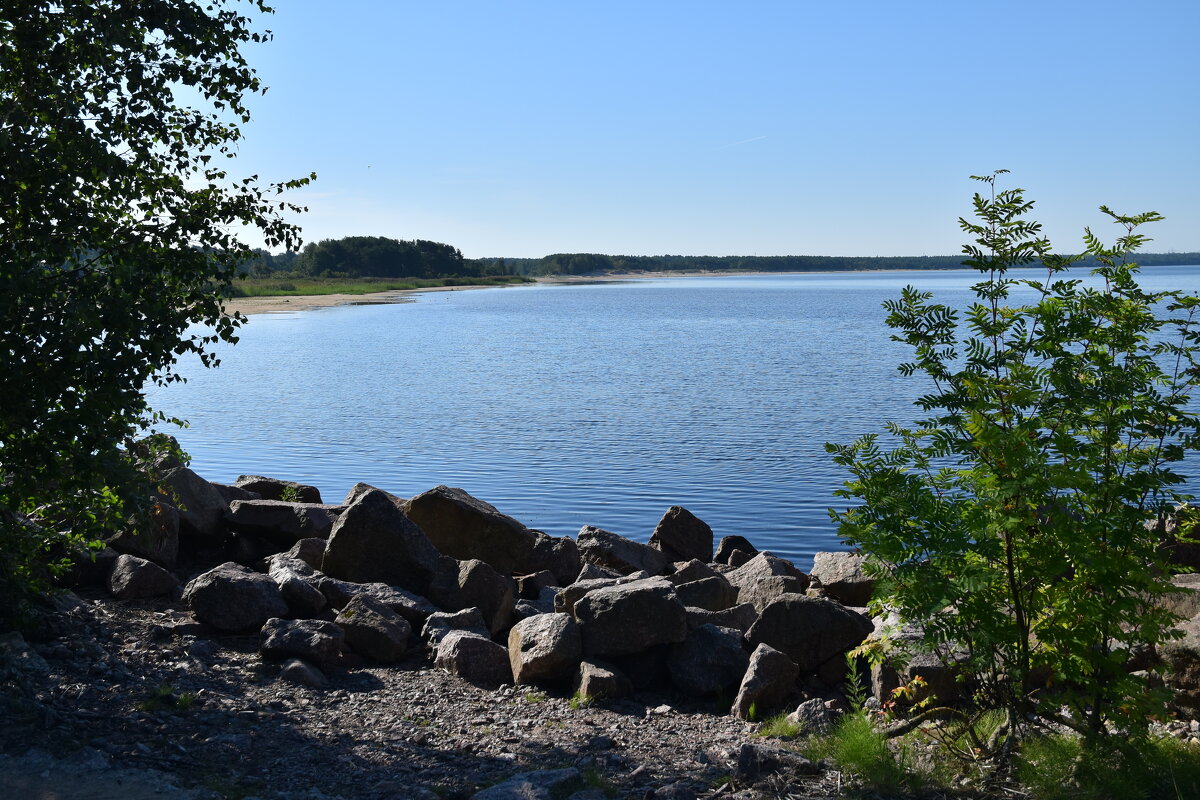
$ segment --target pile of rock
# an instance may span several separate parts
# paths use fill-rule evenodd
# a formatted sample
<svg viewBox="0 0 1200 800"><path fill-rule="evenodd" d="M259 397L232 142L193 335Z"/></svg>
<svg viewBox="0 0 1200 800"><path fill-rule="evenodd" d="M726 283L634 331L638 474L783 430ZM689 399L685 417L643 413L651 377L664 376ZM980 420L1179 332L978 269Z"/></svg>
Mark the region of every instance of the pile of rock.
<svg viewBox="0 0 1200 800"><path fill-rule="evenodd" d="M181 465L167 472L168 497L157 498L153 529L114 537L100 561L111 591L118 598L144 598L180 591L173 570L182 548L223 562L189 580L181 597L198 621L220 632L259 632L263 658L285 662L284 677L319 687L326 673L362 659L377 663L395 663L416 648L428 647L437 665L479 686L513 683L577 693L580 698L617 698L643 689L673 689L689 695L733 697L732 713L744 718L764 714L793 698L826 696L845 678L846 654L883 625L864 613L874 585L854 553L818 553L810 574L734 535L715 542L711 528L682 507L668 509L645 544L587 525L574 540L533 530L462 490L441 486L406 500L360 483L338 504L325 504L314 487L257 476L244 476L231 486L209 483ZM872 671L872 687L881 700L918 670L948 700L957 688L952 668L926 659ZM1200 696L1200 642L1194 634L1199 615L1167 654L1180 697Z"/></svg>

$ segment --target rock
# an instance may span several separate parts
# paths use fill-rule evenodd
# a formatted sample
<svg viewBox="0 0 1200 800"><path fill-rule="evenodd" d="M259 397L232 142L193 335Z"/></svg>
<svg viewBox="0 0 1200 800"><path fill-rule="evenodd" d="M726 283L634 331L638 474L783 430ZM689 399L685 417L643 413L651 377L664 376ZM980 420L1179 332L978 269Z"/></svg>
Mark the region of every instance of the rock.
<svg viewBox="0 0 1200 800"><path fill-rule="evenodd" d="M776 598L789 594L803 594L810 584L808 578L788 561L776 557L768 553L759 553L741 566L725 574L726 579L738 590L738 602L751 602L759 612Z"/></svg>
<svg viewBox="0 0 1200 800"><path fill-rule="evenodd" d="M325 688L328 683L326 676L318 669L302 660L294 658L286 661L280 673L281 678L292 683L317 689Z"/></svg>
<svg viewBox="0 0 1200 800"><path fill-rule="evenodd" d="M642 569L650 575L661 575L669 573L673 568L673 560L658 550L594 526L584 526L576 538L581 557L585 561L615 570L624 576Z"/></svg>
<svg viewBox="0 0 1200 800"><path fill-rule="evenodd" d="M801 595L805 593L806 582L789 575L770 575L772 576L752 577L744 578L738 588L738 601L745 603L750 603L759 614L768 605L775 600L785 596L796 595Z"/></svg>
<svg viewBox="0 0 1200 800"><path fill-rule="evenodd" d="M555 545L556 540L540 532L531 531L518 521L501 513L491 505L457 488L438 486L407 501L404 506L404 513L425 532L440 552L460 560L476 559L486 562L502 575L526 574L548 569L562 582L572 579L580 565L577 556L572 560L573 544Z"/></svg>
<svg viewBox="0 0 1200 800"><path fill-rule="evenodd" d="M765 643L787 655L796 663L803 675L814 673L827 662L841 658L842 654L861 643L874 629L869 619L830 600L796 595L784 595L767 605L745 637L754 646Z"/></svg>
<svg viewBox="0 0 1200 800"><path fill-rule="evenodd" d="M19 632L13 631L0 635L0 676L5 676L5 673L36 676L44 676L49 673L50 667L43 657L36 652L24 639Z"/></svg>
<svg viewBox="0 0 1200 800"><path fill-rule="evenodd" d="M479 609L475 608L468 608L453 613L443 612L437 612L430 615L421 630L421 637L432 647L436 648L449 632L459 630L474 633L485 638L489 636L490 632Z"/></svg>
<svg viewBox="0 0 1200 800"><path fill-rule="evenodd" d="M796 726L798 730L797 734L801 736L812 734L824 734L829 732L833 727L835 719L833 714L822 700L815 698L801 703L795 710L787 716L787 721Z"/></svg>
<svg viewBox="0 0 1200 800"><path fill-rule="evenodd" d="M326 607L328 601L319 589L321 577L309 564L285 554L274 554L266 560L267 573L277 585L283 598L288 605L290 616L301 618L313 617Z"/></svg>
<svg viewBox="0 0 1200 800"><path fill-rule="evenodd" d="M517 589L517 597L524 599L536 599L543 588L553 586L559 586L553 573L547 570L542 571L528 575L519 576L515 578Z"/></svg>
<svg viewBox="0 0 1200 800"><path fill-rule="evenodd" d="M584 579L575 582L557 592L554 601L554 611L566 613L572 613L576 602L589 592L596 589L628 583L648 577L643 571L629 576L619 577Z"/></svg>
<svg viewBox="0 0 1200 800"><path fill-rule="evenodd" d="M815 764L794 751L752 743L743 743L739 749L736 776L751 782L779 773L788 773L796 775L812 775L820 773L820 764Z"/></svg>
<svg viewBox="0 0 1200 800"><path fill-rule="evenodd" d="M211 541L222 539L226 532L224 521L227 505L220 493L214 486L187 467L177 466L164 472L160 480L160 485L178 511L181 532Z"/></svg>
<svg viewBox="0 0 1200 800"><path fill-rule="evenodd" d="M583 786L580 774L574 767L565 769L545 770L518 774L501 783L470 795L472 800L554 800L565 797L574 789Z"/></svg>
<svg viewBox="0 0 1200 800"><path fill-rule="evenodd" d="M714 576L676 585L676 592L681 602L686 606L713 611L721 611L736 605L738 598L738 591L723 576L715 575Z"/></svg>
<svg viewBox="0 0 1200 800"><path fill-rule="evenodd" d="M701 562L712 561L714 536L711 528L682 506L671 506L659 521L649 540L649 546L661 551L673 562L695 559Z"/></svg>
<svg viewBox="0 0 1200 800"><path fill-rule="evenodd" d="M438 574L429 587L428 596L434 603L447 611L453 612L468 608L479 608L492 635L511 626L514 604L511 581L503 577L484 561L473 559L458 562L446 556L443 560Z"/></svg>
<svg viewBox="0 0 1200 800"><path fill-rule="evenodd" d="M327 539L338 517L345 509L341 506L262 499L264 500L236 500L231 503L227 521L230 528L238 532L257 535L289 546L305 538Z"/></svg>
<svg viewBox="0 0 1200 800"><path fill-rule="evenodd" d="M737 685L741 681L750 659L742 647L742 636L740 631L704 625L689 632L686 639L682 642L671 646L667 663L673 684L683 692L696 696L712 695Z"/></svg>
<svg viewBox="0 0 1200 800"><path fill-rule="evenodd" d="M479 687L493 689L513 681L507 650L484 636L464 630L451 630L438 642L435 664L468 682Z"/></svg>
<svg viewBox="0 0 1200 800"><path fill-rule="evenodd" d="M231 485L212 482L212 485L219 493L227 506L236 500L256 500L263 499L262 495L257 492L251 491Z"/></svg>
<svg viewBox="0 0 1200 800"><path fill-rule="evenodd" d="M1200 613L1190 619L1177 624L1175 628L1183 634L1183 638L1161 642L1158 648L1165 667L1165 679L1168 686L1174 693L1174 699L1176 704L1190 713L1200 712Z"/></svg>
<svg viewBox="0 0 1200 800"><path fill-rule="evenodd" d="M180 517L176 507L160 497L153 497L140 525L124 530L106 541L116 551L149 560L167 569L173 569L178 557Z"/></svg>
<svg viewBox="0 0 1200 800"><path fill-rule="evenodd" d="M344 641L344 632L336 623L322 620L289 620L273 618L266 622L261 630L259 652L265 658L279 660L291 658L298 658L313 663L323 670L335 667L340 659L341 648Z"/></svg>
<svg viewBox="0 0 1200 800"><path fill-rule="evenodd" d="M259 629L269 618L287 615L288 607L274 581L269 577L232 562L226 562L193 579L184 590L183 600L198 620L221 630L236 631Z"/></svg>
<svg viewBox="0 0 1200 800"><path fill-rule="evenodd" d="M298 540L285 554L290 557L304 562L314 569L318 570L322 569L322 561L327 543L325 538L312 537Z"/></svg>
<svg viewBox="0 0 1200 800"><path fill-rule="evenodd" d="M614 579L622 577L621 573L616 570L601 566L585 561L582 565L580 570L574 579L566 584L568 586L580 581L598 579Z"/></svg>
<svg viewBox="0 0 1200 800"><path fill-rule="evenodd" d="M363 495L340 515L331 532L322 562L323 571L334 578L361 583L379 582L404 588L424 596L437 572L442 557L424 532L401 512L384 492L376 490Z"/></svg>
<svg viewBox="0 0 1200 800"><path fill-rule="evenodd" d="M567 683L577 670L582 657L582 642L579 626L570 615L562 613L540 614L523 620L513 627L508 636L508 655L514 683L552 686Z"/></svg>
<svg viewBox="0 0 1200 800"><path fill-rule="evenodd" d="M686 613L671 584L663 578L652 578L593 590L574 604L573 615L581 627L584 653L590 656L612 656L636 653L658 644L681 642L687 637Z"/></svg>
<svg viewBox="0 0 1200 800"><path fill-rule="evenodd" d="M322 576L318 585L320 590L333 608L342 609L354 596L365 593L373 597L407 620L414 630L419 630L430 616L442 611L425 598L400 588L381 583L358 584Z"/></svg>
<svg viewBox="0 0 1200 800"><path fill-rule="evenodd" d="M740 550L735 549L728 554L728 566L736 568L741 566L753 559L752 555Z"/></svg>
<svg viewBox="0 0 1200 800"><path fill-rule="evenodd" d="M713 577L723 577L723 575L715 570L708 564L695 559L686 561L676 562L672 573L667 576L671 583L677 585Z"/></svg>
<svg viewBox="0 0 1200 800"><path fill-rule="evenodd" d="M710 611L693 607L686 608L687 619L690 629L706 624L711 624L721 627L736 629L744 633L749 630L758 617L758 613L751 603L743 603L720 611Z"/></svg>
<svg viewBox="0 0 1200 800"><path fill-rule="evenodd" d="M383 663L390 663L401 660L406 653L412 629L408 621L377 599L365 593L354 596L338 615L335 621L344 631L346 641L352 650L367 658Z"/></svg>
<svg viewBox="0 0 1200 800"><path fill-rule="evenodd" d="M1158 605L1185 619L1190 619L1200 612L1200 573L1186 573L1172 576L1171 582L1175 588L1174 592L1159 596L1156 600Z"/></svg>
<svg viewBox="0 0 1200 800"><path fill-rule="evenodd" d="M402 507L406 501L405 499L365 483L359 482L354 485L347 493L341 504L344 506L349 506L364 494L370 491L381 491L391 499L398 507Z"/></svg>
<svg viewBox="0 0 1200 800"><path fill-rule="evenodd" d="M766 644L759 644L750 657L748 665L732 707L731 714L742 719L751 719L750 711L753 706L757 720L764 719L772 709L782 703L793 690L800 669L789 657Z"/></svg>
<svg viewBox="0 0 1200 800"><path fill-rule="evenodd" d="M148 560L126 554L118 557L108 579L109 590L116 597L123 600L149 598L167 594L178 585L178 580L169 572L158 565Z"/></svg>
<svg viewBox="0 0 1200 800"><path fill-rule="evenodd" d="M846 552L820 552L815 554L813 567L810 575L828 594L845 605L853 607L864 607L868 604L875 586L875 579L867 576L863 571L864 555Z"/></svg>
<svg viewBox="0 0 1200 800"><path fill-rule="evenodd" d="M642 692L656 692L661 693L672 690L673 686L668 666L671 644L660 644L635 653L611 657L611 661L631 682L635 691Z"/></svg>
<svg viewBox="0 0 1200 800"><path fill-rule="evenodd" d="M301 503L322 504L322 499L319 490L315 487L295 482L254 475L241 475L235 483L235 487L247 491L259 494L262 499L280 501L284 500Z"/></svg>
<svg viewBox="0 0 1200 800"><path fill-rule="evenodd" d="M101 549L94 550L87 547L71 548L67 555L71 566L63 576L61 585L76 587L107 586L109 575L119 556L118 551L106 546Z"/></svg>
<svg viewBox="0 0 1200 800"><path fill-rule="evenodd" d="M633 686L629 679L619 669L614 666L583 659L576 672L572 688L579 697L590 700L609 699L619 699L633 694Z"/></svg>
<svg viewBox="0 0 1200 800"><path fill-rule="evenodd" d="M731 556L734 551L739 551L751 558L759 552L746 538L736 535L722 537L712 560L717 563L726 564L731 564Z"/></svg>

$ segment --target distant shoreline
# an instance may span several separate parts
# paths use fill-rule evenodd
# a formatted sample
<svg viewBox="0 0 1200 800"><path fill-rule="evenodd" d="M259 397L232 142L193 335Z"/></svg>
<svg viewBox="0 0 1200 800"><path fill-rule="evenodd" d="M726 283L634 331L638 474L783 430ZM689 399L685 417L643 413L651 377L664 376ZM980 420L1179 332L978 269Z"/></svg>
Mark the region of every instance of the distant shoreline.
<svg viewBox="0 0 1200 800"><path fill-rule="evenodd" d="M413 289L400 289L362 294L285 295L230 298L224 302L225 314L240 313L244 315L290 312L351 305L369 305L396 304L414 302L413 295L425 293L494 288L506 288L531 284L502 285L490 284L428 287ZM944 269L915 269L906 270L890 269L830 270L769 272L734 270L708 270L605 273L592 275L556 275L533 278L534 284L563 285L578 285L648 279L745 276L806 275L827 275L916 272L936 273L949 271ZM1154 269L1152 265L1143 269Z"/></svg>

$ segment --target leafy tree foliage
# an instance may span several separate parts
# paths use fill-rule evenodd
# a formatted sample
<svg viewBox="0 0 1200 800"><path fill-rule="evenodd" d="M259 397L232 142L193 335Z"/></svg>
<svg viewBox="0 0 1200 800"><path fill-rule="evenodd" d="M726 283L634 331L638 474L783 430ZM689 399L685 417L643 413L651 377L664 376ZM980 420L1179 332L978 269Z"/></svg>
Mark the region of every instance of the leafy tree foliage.
<svg viewBox="0 0 1200 800"><path fill-rule="evenodd" d="M374 236L353 236L340 239L330 239L308 244L291 265L292 272L300 275L393 278L409 277L432 278L476 275L481 274L466 262L458 249L450 245L424 240L406 241Z"/></svg>
<svg viewBox="0 0 1200 800"><path fill-rule="evenodd" d="M143 392L146 382L178 380L172 369L177 357L192 353L211 365L206 347L219 340L234 341L239 318L222 316L221 294L251 251L237 236L245 226L258 229L269 248L296 246L297 232L279 213L296 209L276 197L313 177L263 187L255 177L233 180L227 170L249 114L242 98L264 90L238 48L267 38L231 0L86 0L7 0L0 14L0 359L0 608L11 614L13 598L37 587L46 548L70 538L91 540L124 516L137 495L127 447L151 417ZM249 10L270 11L262 2L252 2Z"/></svg>
<svg viewBox="0 0 1200 800"><path fill-rule="evenodd" d="M892 608L923 631L922 647L961 664L983 705L1007 710L1006 732L1018 734L1029 719L1058 720L1097 742L1115 725L1134 734L1162 707L1162 698L1125 666L1133 651L1171 638L1174 618L1151 599L1169 588L1157 536L1144 524L1182 499L1182 478L1172 467L1199 444L1200 423L1189 403L1198 380L1197 297L1141 289L1130 255L1148 240L1137 229L1161 217L1153 212L1126 217L1100 207L1125 233L1109 248L1088 229L1083 237L1101 286L1092 289L1066 271L1082 258L1054 255L1020 189L995 192L995 175L979 177L992 191L974 196L974 219L959 222L972 239L965 263L981 272L974 303L964 311L931 302L933 295L910 288L885 305L894 340L910 345L914 356L899 371L928 380L932 388L916 404L929 416L911 427L890 424L887 443L872 433L849 445L826 445L853 477L840 494L860 503L835 516L843 538L862 549L885 582L876 606ZM1030 265L1045 267L1044 280L1016 278L1010 270Z"/></svg>

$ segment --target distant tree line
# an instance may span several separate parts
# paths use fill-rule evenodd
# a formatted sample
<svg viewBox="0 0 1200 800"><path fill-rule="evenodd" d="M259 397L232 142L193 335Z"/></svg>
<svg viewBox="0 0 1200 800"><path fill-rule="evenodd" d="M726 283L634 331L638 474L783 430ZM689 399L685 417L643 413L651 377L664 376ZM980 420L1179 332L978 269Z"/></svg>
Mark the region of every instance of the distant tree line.
<svg viewBox="0 0 1200 800"><path fill-rule="evenodd" d="M275 255L260 250L242 269L253 276L285 275L323 277L432 278L501 276L595 275L612 273L708 271L755 272L828 272L874 270L933 270L962 268L962 256L684 256L680 255L634 256L581 253L558 253L539 258L495 258L467 259L452 245L424 240L397 240L384 237L355 236L309 243L301 252ZM1181 253L1139 254L1138 261L1142 266L1200 264L1200 252ZM1089 268L1097 266L1086 259L1079 266Z"/></svg>

